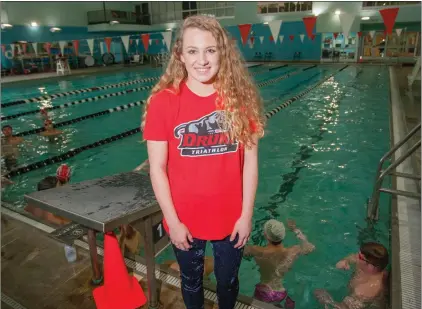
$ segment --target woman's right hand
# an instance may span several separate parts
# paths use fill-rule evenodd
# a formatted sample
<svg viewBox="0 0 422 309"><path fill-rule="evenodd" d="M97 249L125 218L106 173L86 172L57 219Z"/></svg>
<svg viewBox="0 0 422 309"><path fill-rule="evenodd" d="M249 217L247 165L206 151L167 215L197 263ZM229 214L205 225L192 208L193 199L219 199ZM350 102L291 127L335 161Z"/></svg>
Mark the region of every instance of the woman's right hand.
<svg viewBox="0 0 422 309"><path fill-rule="evenodd" d="M172 242L177 248L184 251L188 251L191 247L190 243L188 242L193 242L193 238L188 229L183 223L180 222L172 226L169 226L169 235Z"/></svg>

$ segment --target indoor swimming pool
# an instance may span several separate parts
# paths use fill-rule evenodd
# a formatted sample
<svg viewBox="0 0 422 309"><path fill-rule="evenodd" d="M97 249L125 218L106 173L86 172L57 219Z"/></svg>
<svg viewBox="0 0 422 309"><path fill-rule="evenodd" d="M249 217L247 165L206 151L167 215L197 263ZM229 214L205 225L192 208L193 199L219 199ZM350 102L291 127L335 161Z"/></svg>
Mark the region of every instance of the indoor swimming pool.
<svg viewBox="0 0 422 309"><path fill-rule="evenodd" d="M371 193L378 161L389 148L389 74L386 66L348 67L340 71L345 65L287 65L277 69L264 65L249 68L265 102L265 110L270 111L332 74L334 76L268 119L265 137L259 143L259 185L256 199L251 244L264 244L262 229L266 220L274 218L284 222L288 219L294 219L301 230L316 247L315 251L298 259L285 278L285 286L298 308L318 308L312 290L325 287L338 301L347 294L347 283L352 273L336 270L335 263L345 256L356 251L362 241L375 240L390 248L389 240L390 226L389 217L390 207L388 199L381 200L380 219L375 227L368 227L365 219L367 199ZM64 162L72 167L72 183L133 170L148 157L141 133L137 133L82 152L62 162L51 163L48 159L60 155L64 155L77 148L140 127L142 107L138 105L85 119L60 127L64 134L53 144L37 133L24 135L25 143L21 150L18 165L23 166L42 161L47 165L11 178L14 184L3 190L2 199L16 211L24 211L23 195L35 191L37 183L44 177L55 174L57 167ZM158 69L142 69L136 72L86 76L80 79L43 81L22 87L2 86L2 103L134 80L146 79L142 82L52 99L2 107L2 125L10 124L16 134L42 127L42 120L39 112L23 115L19 114L42 108L60 107L49 111L50 117L56 124L147 99L149 91L162 71ZM258 268L253 260L245 259L240 268L240 293L251 297L259 278ZM175 259L170 247L157 258L157 263ZM284 243L288 246L299 243L292 232L288 232ZM86 101L68 106L63 104L82 100ZM207 256L212 254L210 246L207 246Z"/></svg>

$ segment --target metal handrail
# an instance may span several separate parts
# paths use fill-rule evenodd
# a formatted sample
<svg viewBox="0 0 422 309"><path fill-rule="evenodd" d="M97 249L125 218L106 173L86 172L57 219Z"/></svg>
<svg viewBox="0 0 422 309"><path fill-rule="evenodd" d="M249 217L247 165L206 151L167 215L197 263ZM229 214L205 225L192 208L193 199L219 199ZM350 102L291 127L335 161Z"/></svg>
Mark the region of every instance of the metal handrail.
<svg viewBox="0 0 422 309"><path fill-rule="evenodd" d="M404 195L413 198L420 198L420 194L412 192L393 190L382 189L381 186L385 177L386 176L392 174L392 170L393 170L404 161L418 149L421 145L421 139L409 149L401 156L390 165L386 170L382 170L383 165L385 161L389 158L402 146L410 139L421 129L421 123L420 123L412 129L403 139L392 147L381 159L378 165L374 186L371 198L368 202L367 214L368 218L377 220L378 218L379 202L380 192L383 192L393 194ZM411 175L396 173L400 177L406 177L420 180L420 177L416 177L413 175Z"/></svg>

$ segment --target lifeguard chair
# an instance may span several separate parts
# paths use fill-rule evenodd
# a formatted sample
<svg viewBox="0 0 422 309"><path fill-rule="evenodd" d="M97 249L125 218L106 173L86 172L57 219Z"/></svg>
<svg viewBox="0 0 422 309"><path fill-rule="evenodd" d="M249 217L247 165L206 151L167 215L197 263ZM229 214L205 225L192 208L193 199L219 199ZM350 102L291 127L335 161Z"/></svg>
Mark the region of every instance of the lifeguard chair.
<svg viewBox="0 0 422 309"><path fill-rule="evenodd" d="M57 75L60 75L71 74L71 72L69 64L67 59L65 58L59 58L58 60L57 58L56 69Z"/></svg>

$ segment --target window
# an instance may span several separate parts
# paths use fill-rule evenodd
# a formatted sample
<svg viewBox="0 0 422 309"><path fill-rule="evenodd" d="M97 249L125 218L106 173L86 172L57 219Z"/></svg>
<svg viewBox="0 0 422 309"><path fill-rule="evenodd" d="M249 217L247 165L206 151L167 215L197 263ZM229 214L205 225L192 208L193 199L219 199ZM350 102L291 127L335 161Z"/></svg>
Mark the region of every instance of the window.
<svg viewBox="0 0 422 309"><path fill-rule="evenodd" d="M300 2L295 2L297 1L293 2L258 2L258 14L270 14L286 12L303 12L312 11L312 2L308 1Z"/></svg>
<svg viewBox="0 0 422 309"><path fill-rule="evenodd" d="M413 4L420 4L420 2L414 1L364 1L362 4L363 7L373 7L392 6L404 5Z"/></svg>

